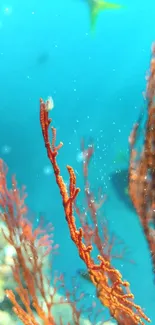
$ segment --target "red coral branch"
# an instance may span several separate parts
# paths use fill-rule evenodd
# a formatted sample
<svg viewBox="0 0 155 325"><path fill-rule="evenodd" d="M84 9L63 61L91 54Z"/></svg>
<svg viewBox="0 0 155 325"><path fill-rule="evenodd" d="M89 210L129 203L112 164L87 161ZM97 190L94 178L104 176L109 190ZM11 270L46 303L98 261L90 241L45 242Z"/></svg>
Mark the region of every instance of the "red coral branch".
<svg viewBox="0 0 155 325"><path fill-rule="evenodd" d="M80 228L78 229L75 222L74 209L75 201L80 189L76 187L76 177L73 168L67 165L70 180L69 187L69 191L68 191L59 169L56 158L59 150L63 143L55 147L56 137L56 129L52 128L52 133L53 137L51 143L49 136L49 128L51 121L48 116L49 112L47 102L44 102L41 98L40 103L40 120L44 141L48 156L53 167L55 178L59 188L64 208L66 219L69 229L71 238L77 247L80 258L85 262L92 282L97 288L98 297L103 305L109 308L111 315L117 320L119 325L125 325L144 324L142 318L149 322L151 321L143 312L141 308L133 302L134 294L128 293L129 283L122 280L122 276L120 272L113 267L110 262L103 257L105 256L98 255L99 264L95 264L91 254L93 248L92 245L88 245L83 241L84 235L84 229ZM96 206L92 205L90 193L86 193L89 204L93 213L96 211ZM93 149L91 146L86 153L87 161L90 160ZM84 173L87 178L88 172L88 162L84 166ZM112 277L116 280L111 284L109 284L109 278Z"/></svg>
<svg viewBox="0 0 155 325"><path fill-rule="evenodd" d="M64 281L63 276L55 276L53 282L53 289L51 286L50 281L45 275L46 258L50 252L55 253L59 245L54 245L53 238L53 227L48 225L48 230L50 234L48 235L47 231L39 228L33 229L31 222L26 217L27 208L25 204L26 195L23 187L22 191L18 190L15 177L12 178L12 188L8 189L6 178L7 176L7 167L1 159L0 162L0 203L1 211L0 216L6 226L2 230L5 238L9 244L13 246L16 252L14 259L14 263L12 267L12 271L14 279L17 285L16 294L11 290L6 290L6 294L13 305L13 310L24 325L40 325L36 319L36 313L44 325L62 325L67 322L61 316L61 305L68 305L68 310L76 325L80 325L80 319L81 311L77 307L77 301L74 300L74 290L71 294L66 290L66 296L59 299L54 299L58 289L64 287ZM60 314L56 321L53 316L53 307L58 306Z"/></svg>

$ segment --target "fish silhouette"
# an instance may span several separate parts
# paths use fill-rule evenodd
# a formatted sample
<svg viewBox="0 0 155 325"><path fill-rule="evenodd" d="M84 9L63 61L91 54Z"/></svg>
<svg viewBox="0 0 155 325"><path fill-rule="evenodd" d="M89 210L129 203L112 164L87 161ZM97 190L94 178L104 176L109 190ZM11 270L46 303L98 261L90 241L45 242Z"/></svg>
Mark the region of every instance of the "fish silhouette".
<svg viewBox="0 0 155 325"><path fill-rule="evenodd" d="M91 31L94 31L95 28L98 15L98 14L104 10L109 9L119 9L123 8L123 6L119 4L112 3L100 0L87 0L90 10L90 19L91 27Z"/></svg>

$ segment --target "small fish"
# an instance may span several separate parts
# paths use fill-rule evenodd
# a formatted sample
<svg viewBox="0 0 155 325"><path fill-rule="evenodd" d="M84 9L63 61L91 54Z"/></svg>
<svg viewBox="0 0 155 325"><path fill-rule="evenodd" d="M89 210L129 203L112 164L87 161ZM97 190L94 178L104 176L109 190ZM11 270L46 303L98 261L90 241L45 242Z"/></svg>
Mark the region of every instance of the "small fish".
<svg viewBox="0 0 155 325"><path fill-rule="evenodd" d="M95 28L98 15L101 11L108 9L121 9L123 6L119 4L116 4L100 0L87 0L90 10L90 17L91 27L91 31L94 31Z"/></svg>

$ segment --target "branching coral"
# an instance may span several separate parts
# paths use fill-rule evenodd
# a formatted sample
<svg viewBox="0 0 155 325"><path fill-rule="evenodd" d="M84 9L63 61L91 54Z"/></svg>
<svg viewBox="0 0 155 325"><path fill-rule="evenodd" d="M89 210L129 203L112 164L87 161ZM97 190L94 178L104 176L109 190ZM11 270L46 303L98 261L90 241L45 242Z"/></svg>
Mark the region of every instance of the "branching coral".
<svg viewBox="0 0 155 325"><path fill-rule="evenodd" d="M2 304L5 298L5 295L6 283L11 287L9 288L14 288L14 283L11 270L11 266L13 263L13 261L14 249L8 245L8 243L5 239L2 232L1 228L3 227L4 229L4 224L2 223L0 223L0 304Z"/></svg>
<svg viewBox="0 0 155 325"><path fill-rule="evenodd" d="M28 208L25 205L25 196L24 188L21 193L17 188L17 187L15 178L12 178L12 190L7 189L6 176L7 170L2 160L0 160L0 205L3 211L2 218L8 232L3 232L4 237L10 245L14 247L16 254L12 268L13 275L18 287L16 290L25 308L23 309L19 304L14 294L11 290L7 290L6 293L7 297L11 300L14 306L14 311L23 322L25 324L38 324L32 311L31 307L31 303L39 316L44 322L44 324L55 324L52 315L50 314L53 298L51 294L50 299L48 302L45 287L45 283L42 270L45 257L48 255L52 247L52 242L50 236L38 228L33 231L32 225L25 217ZM38 297L38 291L45 303L48 313L45 313L40 304ZM24 280L24 287L23 284L23 278Z"/></svg>
<svg viewBox="0 0 155 325"><path fill-rule="evenodd" d="M12 179L12 187L10 190L7 185L7 167L1 159L0 162L0 203L1 211L0 215L1 221L1 237L5 239L5 243L9 244L14 250L14 254L12 257L12 261L10 268L12 269L13 279L15 284L13 288L9 289L10 285L7 280L6 287L6 295L13 304L13 311L24 325L91 325L91 322L82 318L81 315L85 310L78 307L78 302L85 297L83 293L77 293L77 289L76 284L70 292L65 288L64 277L56 274L53 279L47 278L46 274L47 258L50 251L54 254L57 250L57 245L54 245L52 237L53 235L53 227L48 227L48 231L41 228L33 229L32 223L28 221L26 213L27 209L25 202L26 195L25 190L19 191L14 176ZM6 310L5 314L1 312L1 317L0 321L5 318L6 324L10 316ZM59 296L58 291L61 287L65 292L65 296Z"/></svg>
<svg viewBox="0 0 155 325"><path fill-rule="evenodd" d="M110 261L102 254L98 255L99 264L95 262L91 254L93 247L86 239L86 231L83 227L78 229L75 222L74 211L75 202L80 189L76 187L76 178L75 173L72 167L67 166L70 180L69 185L69 190L68 190L62 177L57 162L57 157L59 149L63 146L62 142L56 147L56 129L52 126L52 141L50 141L49 128L51 121L49 117L48 101L44 102L41 98L40 103L40 121L45 145L48 157L53 167L55 178L59 188L62 199L64 209L67 223L69 228L71 238L78 250L79 255L86 265L92 282L96 288L98 297L103 305L109 308L111 316L115 318L119 325L123 325L144 324L143 319L149 322L151 321L144 313L140 307L133 302L134 296L128 291L129 287L129 283L122 280L122 274L112 266ZM92 199L88 188L86 193L88 204L92 212L94 217L96 217L97 208ZM87 158L84 167L84 172L86 183L87 181L87 174L88 162L91 157L92 147L87 152Z"/></svg>
<svg viewBox="0 0 155 325"><path fill-rule="evenodd" d="M100 186L98 190L97 195L92 191L91 187L91 183L89 180L89 165L94 153L94 147L93 143L89 143L87 149L85 146L84 138L81 143L81 150L84 158L83 163L84 189L84 205L81 210L77 207L77 202L75 202L74 207L76 213L80 221L81 226L83 230L83 238L86 246L92 245L95 250L93 253L94 257L96 251L103 257L105 261L110 262L114 259L120 259L124 258L127 251L126 247L123 248L118 255L117 251L118 245L122 246L123 242L119 240L115 234L110 234L107 220L106 220L105 216L103 217L101 209L108 196L102 193L102 190ZM115 274L109 274L108 276L110 284L115 282ZM80 274L85 278L90 280L89 273L81 271ZM128 293L130 292L128 288Z"/></svg>
<svg viewBox="0 0 155 325"><path fill-rule="evenodd" d="M140 152L136 149L138 130L140 125L139 121L134 125L133 129L129 138L130 152L129 182L129 194L138 214L145 236L147 240L151 256L153 267L153 271L155 274L155 100L155 43L152 48L152 56L150 68L150 76L148 77L148 81L146 93L147 102L147 109L146 113L147 117L144 142Z"/></svg>
<svg viewBox="0 0 155 325"><path fill-rule="evenodd" d="M131 292L129 283L123 280L121 273L112 265L111 256L111 251L113 243L109 242L107 225L103 227L103 239L101 236L101 232L98 225L97 214L105 199L101 192L97 203L89 185L88 175L88 168L94 149L93 144L86 149L83 142L81 147L85 157L83 165L84 181L84 189L86 200L86 211L90 213L91 223L86 220L86 214L83 215L78 207L76 199L80 190L76 185L76 177L73 168L67 165L67 169L69 174L69 188L68 190L60 171L57 160L58 153L63 144L56 145L56 129L52 126L52 138L50 141L49 129L51 121L49 117L49 110L53 108L53 103L50 98L45 102L40 99L40 122L47 154L53 168L56 181L60 191L66 219L72 240L76 246L80 257L86 265L89 278L96 288L96 294L102 305L108 308L112 317L117 321L118 325L143 325L151 320L144 313L141 307L134 302L134 296ZM26 325L39 325L37 314L43 325L64 325L61 315L56 321L53 313L54 299L56 292L56 286L51 292L50 282L44 275L43 266L44 260L54 246L51 238L52 230L50 235L39 228L33 229L32 225L28 220L26 216L27 210L25 203L25 189L21 192L18 190L15 178L12 178L12 189L8 189L6 180L7 168L1 159L0 162L0 206L2 210L1 218L6 226L7 231L3 230L3 234L7 242L14 247L16 254L13 259L12 271L17 287L16 292L19 297L21 302L18 301L17 296L12 290L6 290L6 294L13 304L13 310L20 320ZM149 245L153 263L155 268L155 244L154 240L155 214L155 146L154 132L155 126L155 108L154 104L155 86L155 47L153 47L153 57L151 63L151 72L148 82L147 92L148 104L148 117L144 147L141 157L137 159L137 153L135 146L139 122L134 127L130 139L130 147L129 190L134 205L139 215ZM66 300L62 300L58 302L59 305L63 304L71 307L74 325L80 325L80 311L77 310L76 302L70 300L70 294L66 291ZM81 220L81 227L77 228L75 215ZM97 249L98 253L97 260L94 256ZM72 325L69 321L67 325Z"/></svg>
<svg viewBox="0 0 155 325"><path fill-rule="evenodd" d="M2 210L1 217L5 226L4 230L2 227L3 234L6 240L15 250L16 254L14 257L14 262L12 266L12 271L14 279L17 285L16 292L20 298L21 304L12 290L6 290L6 294L13 304L13 309L16 314L25 325L36 325L40 324L36 318L36 312L43 325L56 325L55 321L52 314L52 308L56 302L54 302L56 291L56 285L54 289L50 287L50 281L45 277L44 270L45 257L47 256L52 248L53 252L57 247L53 242L52 238L53 228L49 227L50 235L46 232L38 228L33 230L32 224L27 220L26 216L27 208L25 204L25 197L26 197L24 189L20 192L17 187L16 181L14 177L12 179L12 188L8 189L6 180L7 168L1 159L0 161L0 205ZM66 300L61 299L61 302L57 303L60 307L63 303L67 304ZM56 284L56 277L55 279L55 286Z"/></svg>

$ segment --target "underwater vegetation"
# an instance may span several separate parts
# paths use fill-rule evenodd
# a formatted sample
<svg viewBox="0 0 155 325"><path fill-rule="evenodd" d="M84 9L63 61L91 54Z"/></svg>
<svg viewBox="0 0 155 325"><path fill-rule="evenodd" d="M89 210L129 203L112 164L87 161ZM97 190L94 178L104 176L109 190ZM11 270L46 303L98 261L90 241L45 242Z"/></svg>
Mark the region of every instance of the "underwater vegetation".
<svg viewBox="0 0 155 325"><path fill-rule="evenodd" d="M136 210L148 244L152 261L154 275L155 273L155 140L154 136L155 126L155 101L154 103L155 95L155 43L152 47L152 56L150 70L150 75L147 77L148 81L145 97L146 96L148 102L147 109L147 121L145 129L144 143L142 147L141 152L137 146L137 142L138 134L140 123L138 122L135 124L129 138L130 152L129 177L129 193L134 206Z"/></svg>
<svg viewBox="0 0 155 325"><path fill-rule="evenodd" d="M83 318L84 310L78 307L78 302L84 298L85 293L81 292L77 298L76 286L73 287L73 291L68 291L65 287L65 280L63 275L54 274L53 279L47 278L46 267L50 254L54 255L58 248L53 241L53 225L44 229L40 227L34 228L32 224L28 219L28 208L25 202L26 197L25 188L18 189L16 178L12 176L11 189L7 185L7 165L0 159L0 185L1 247L2 251L5 245L9 246L3 257L3 265L0 269L2 280L6 281L6 273L11 274L16 287L11 286L5 287L3 282L4 293L0 295L5 298L13 304L13 311L17 318L25 325L92 325L88 315L87 319ZM151 321L140 306L136 304L134 295L131 291L129 282L124 280L120 271L113 266L113 255L112 250L116 242L110 240L110 235L106 221L101 228L98 221L98 212L106 200L101 190L97 194L92 192L89 172L89 168L95 149L93 143L86 147L83 139L82 148L84 155L83 170L85 205L84 210L79 208L78 195L80 191L76 183L76 177L74 169L68 165L69 184L68 188L61 174L57 158L59 152L61 158L61 149L63 143L56 144L56 128L50 126L53 120L48 116L53 107L53 100L49 97L47 101L40 99L40 125L47 154L52 167L59 190L64 212L60 219L65 217L70 235L71 240L75 246L81 259L85 264L87 277L92 283L96 290L96 300L100 301L102 306L108 309L112 319L120 325L143 325ZM136 144L139 121L135 124L129 137L130 157L128 176L129 195L136 210L150 251L153 269L155 273L155 238L154 234L155 220L155 140L154 136L155 122L155 108L154 104L155 92L155 44L152 49L151 63L146 92L147 104L147 119L144 140L141 150L136 150ZM100 321L92 324L116 324L112 322L105 322L104 316L100 315ZM59 288L64 288L64 297L59 295ZM96 312L95 307L91 306L91 312Z"/></svg>

